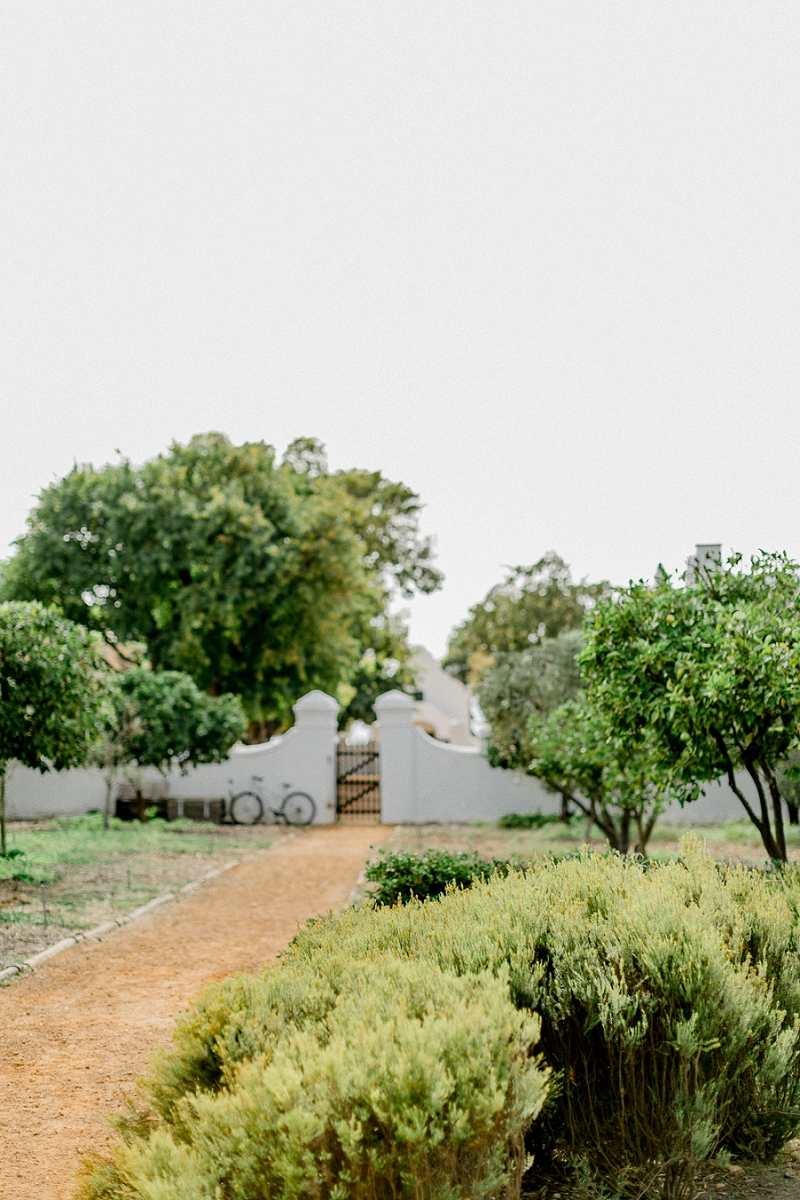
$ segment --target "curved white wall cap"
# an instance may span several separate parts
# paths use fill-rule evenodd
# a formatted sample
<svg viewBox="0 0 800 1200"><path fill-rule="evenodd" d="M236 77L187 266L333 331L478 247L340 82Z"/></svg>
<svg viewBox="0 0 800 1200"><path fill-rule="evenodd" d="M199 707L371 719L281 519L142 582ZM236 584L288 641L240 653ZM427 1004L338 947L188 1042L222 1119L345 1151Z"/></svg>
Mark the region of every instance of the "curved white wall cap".
<svg viewBox="0 0 800 1200"><path fill-rule="evenodd" d="M317 725L322 726L335 725L338 712L340 706L334 698L320 690L315 689L301 697L293 706L297 725Z"/></svg>
<svg viewBox="0 0 800 1200"><path fill-rule="evenodd" d="M391 728L413 728L415 703L412 697L401 691L395 689L379 696L373 705L378 716L378 725L383 730Z"/></svg>
<svg viewBox="0 0 800 1200"><path fill-rule="evenodd" d="M374 708L379 712L383 711L402 710L413 710L415 702L408 694L395 689L380 695L375 702Z"/></svg>

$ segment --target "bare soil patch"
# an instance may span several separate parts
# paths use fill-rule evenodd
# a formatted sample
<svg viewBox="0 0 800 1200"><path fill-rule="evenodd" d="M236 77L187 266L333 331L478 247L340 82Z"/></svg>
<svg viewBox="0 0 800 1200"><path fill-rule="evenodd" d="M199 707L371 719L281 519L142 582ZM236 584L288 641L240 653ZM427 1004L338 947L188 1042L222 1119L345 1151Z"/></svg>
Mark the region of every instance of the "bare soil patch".
<svg viewBox="0 0 800 1200"><path fill-rule="evenodd" d="M3 1131L4 1153L0 1157L0 1197L16 1200L64 1200L71 1195L82 1149L99 1149L109 1136L106 1114L121 1107L123 1093L130 1093L151 1049L167 1039L175 1017L209 981L239 971L257 971L262 963L277 956L307 919L347 903L373 847L388 842L391 827L351 825L304 829L282 839L270 850L254 850L251 859L97 944L80 944L0 991L0 1127Z"/></svg>

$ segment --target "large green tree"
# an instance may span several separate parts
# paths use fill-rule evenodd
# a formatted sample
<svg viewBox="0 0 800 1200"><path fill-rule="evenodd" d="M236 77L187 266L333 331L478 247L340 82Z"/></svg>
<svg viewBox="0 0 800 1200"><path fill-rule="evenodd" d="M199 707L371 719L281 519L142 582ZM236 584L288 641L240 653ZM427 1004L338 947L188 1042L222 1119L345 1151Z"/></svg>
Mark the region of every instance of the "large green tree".
<svg viewBox="0 0 800 1200"><path fill-rule="evenodd" d="M800 740L800 568L783 554L758 554L744 570L740 554L696 572L693 581L678 587L661 573L653 586L638 582L595 608L582 661L590 701L603 715L613 739L633 744L651 742L657 769L683 803L697 798L705 783L723 776L758 830L770 859L787 860L778 771ZM749 775L755 795L754 803L739 784L739 772Z"/></svg>
<svg viewBox="0 0 800 1200"><path fill-rule="evenodd" d="M400 587L437 586L438 578L428 567L429 545L413 533L417 500L411 491L371 473L369 488L358 471L329 476L322 447L311 438L295 442L280 465L271 447L261 442L235 446L221 434L200 435L137 468L126 461L97 470L81 466L42 492L14 556L3 570L2 595L9 598L35 598L60 604L67 616L122 641L144 641L154 668L184 670L208 693L234 692L242 697L255 728L267 734L277 724L291 722L291 706L300 694L315 686L334 693L356 675L373 641L387 660L400 661L385 637L391 576Z"/></svg>
<svg viewBox="0 0 800 1200"><path fill-rule="evenodd" d="M433 564L433 541L421 535L419 525L422 507L418 495L404 483L389 480L379 471L352 469L329 473L325 447L315 438L299 438L288 447L283 462L293 475L293 487L301 494L325 493L359 539L361 563L369 584L362 603L352 608L351 628L361 650L357 661L336 693L341 705L339 720L343 727L356 718L370 723L374 718L374 703L378 696L390 688L413 691L416 677L408 664L411 654L405 624L391 609L397 597L408 598L417 593L429 594L441 586L443 577Z"/></svg>
<svg viewBox="0 0 800 1200"><path fill-rule="evenodd" d="M43 772L81 765L89 758L99 736L99 727L106 696L105 674L96 647L97 638L83 627L63 618L58 612L40 603L0 603L0 854L6 855L5 781L8 765L12 760Z"/></svg>
<svg viewBox="0 0 800 1200"><path fill-rule="evenodd" d="M468 617L451 635L444 666L465 683L476 684L497 661L498 656L523 651L545 638L554 637L563 630L581 628L588 610L610 590L607 583L573 582L569 568L555 552L550 552L531 566L510 568L503 582L494 586L483 600L471 608Z"/></svg>

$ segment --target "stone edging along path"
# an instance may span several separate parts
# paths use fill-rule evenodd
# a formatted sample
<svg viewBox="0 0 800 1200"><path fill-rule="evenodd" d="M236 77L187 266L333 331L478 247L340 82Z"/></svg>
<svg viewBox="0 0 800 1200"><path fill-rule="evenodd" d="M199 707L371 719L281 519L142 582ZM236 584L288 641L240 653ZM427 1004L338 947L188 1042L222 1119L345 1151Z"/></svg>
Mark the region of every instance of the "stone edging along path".
<svg viewBox="0 0 800 1200"><path fill-rule="evenodd" d="M174 900L180 894L189 892L197 888L203 883L238 865L240 860L231 860L220 867L211 870L185 885L176 892L169 892L152 900L129 914L106 922L85 933L79 933L62 939L40 952L24 960L19 964L13 964L0 971L0 983L9 981L34 969L42 963L58 955L81 942L95 942L123 927L137 920L159 906Z"/></svg>

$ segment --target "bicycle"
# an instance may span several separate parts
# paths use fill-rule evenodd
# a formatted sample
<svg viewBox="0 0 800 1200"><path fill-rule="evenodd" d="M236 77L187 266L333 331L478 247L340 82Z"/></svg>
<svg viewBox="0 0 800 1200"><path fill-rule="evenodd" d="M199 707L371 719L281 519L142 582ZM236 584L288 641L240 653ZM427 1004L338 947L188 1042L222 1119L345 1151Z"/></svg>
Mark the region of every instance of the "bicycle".
<svg viewBox="0 0 800 1200"><path fill-rule="evenodd" d="M300 791L286 793L278 806L274 808L270 800L274 802L279 798L270 794L266 804L266 810L275 822L304 827L312 822L316 813L315 803L311 796ZM265 804L257 784L263 784L263 778L253 775L252 779L257 788L240 792L230 798L228 808L229 819L235 824L244 825L255 825L261 821L265 812ZM283 789L289 789L291 784L283 784Z"/></svg>

